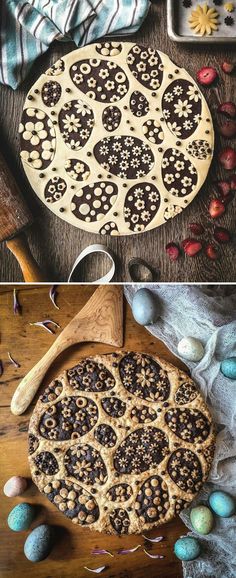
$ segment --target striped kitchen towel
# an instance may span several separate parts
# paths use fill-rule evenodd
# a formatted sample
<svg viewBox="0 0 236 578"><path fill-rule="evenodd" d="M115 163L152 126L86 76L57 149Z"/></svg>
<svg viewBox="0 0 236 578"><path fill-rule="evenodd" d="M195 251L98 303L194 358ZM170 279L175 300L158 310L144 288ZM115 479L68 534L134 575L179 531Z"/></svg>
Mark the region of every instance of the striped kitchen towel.
<svg viewBox="0 0 236 578"><path fill-rule="evenodd" d="M111 36L135 33L141 25L149 9L150 0L0 0L0 83L8 85L15 89L24 79L37 57L43 54L47 49L52 41L57 40L63 41L72 40L79 46L87 44L105 35Z"/></svg>

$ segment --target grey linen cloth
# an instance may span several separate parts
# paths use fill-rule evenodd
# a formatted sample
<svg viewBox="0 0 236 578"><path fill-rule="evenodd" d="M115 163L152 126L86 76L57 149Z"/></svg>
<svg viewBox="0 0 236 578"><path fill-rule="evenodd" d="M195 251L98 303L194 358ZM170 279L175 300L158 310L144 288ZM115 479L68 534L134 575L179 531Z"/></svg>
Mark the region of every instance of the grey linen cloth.
<svg viewBox="0 0 236 578"><path fill-rule="evenodd" d="M191 373L206 401L211 412L217 428L217 434L216 449L213 464L208 481L192 505L206 504L210 492L214 489L219 489L227 491L236 497L236 381L225 378L220 371L220 363L224 358L236 356L236 286L155 285L150 284L145 286L154 292L159 304L160 316L156 323L146 328L151 334L163 341L174 354L179 357L177 346L180 339L185 336L193 336L201 340L205 348L205 354L201 361L196 363L182 359L189 368ZM215 524L212 532L206 536L197 535L192 529L189 517L191 507L181 513L181 518L191 531L188 535L197 536L202 545L203 554L195 561L183 562L183 570L184 578L236 578L236 516L227 519L215 516ZM127 285L125 289L125 295L130 305L136 291L144 285Z"/></svg>

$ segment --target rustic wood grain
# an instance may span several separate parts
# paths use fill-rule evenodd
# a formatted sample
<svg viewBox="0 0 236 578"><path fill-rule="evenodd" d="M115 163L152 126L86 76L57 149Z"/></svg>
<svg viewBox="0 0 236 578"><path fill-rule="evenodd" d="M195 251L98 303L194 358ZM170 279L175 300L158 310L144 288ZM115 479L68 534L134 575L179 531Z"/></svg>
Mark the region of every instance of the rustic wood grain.
<svg viewBox="0 0 236 578"><path fill-rule="evenodd" d="M16 415L21 415L29 406L39 388L43 378L55 359L64 351L73 345L80 343L91 341L115 346L119 348L123 346L123 292L122 285L100 285L96 290L86 304L68 324L58 336L46 353L32 369L27 374L19 384L12 399L11 406L12 413Z"/></svg>
<svg viewBox="0 0 236 578"><path fill-rule="evenodd" d="M98 547L116 551L122 547L133 547L141 542L139 536L124 537L106 536L86 529L73 526L49 501L40 494L34 485L30 485L28 490L23 496L13 499L7 498L1 493L0 552L0 578L22 578L29 575L33 578L85 578L91 574L82 568L88 566L93 568L105 564L110 567L101 575L105 578L145 578L148 574L150 578L182 578L181 565L173 555L173 544L178 537L186 532L186 528L178 517L160 529L151 531L150 536L164 535L165 539L161 544L152 546L152 551L161 553L166 557L162 560L151 560L140 551L129 555L112 558L108 557L93 557L89 554L92 548ZM59 312L54 308L48 297L49 286L36 287L20 286L19 297L22 307L22 316L14 316L12 309L12 287L2 286L0 292L1 330L0 357L4 363L5 372L0 379L1 400L0 405L0 484L2 488L6 480L13 475L17 474L29 477L30 473L27 458L27 430L32 407L22 416L13 416L10 411L11 398L17 385L22 378L47 350L56 338L41 329L30 326L29 322L50 317L64 327L68 322L84 305L96 288L91 286L60 286L58 298ZM24 501L38 505L38 514L33 527L43 522L57 525L58 534L57 544L49 558L40 564L32 564L23 556L23 545L28 532L13 533L9 529L6 522L9 511L18 503ZM184 365L171 354L162 342L157 340L134 321L129 306L125 306L125 338L124 347L156 353L185 370ZM60 371L75 364L80 356L114 351L114 347L100 344L89 343L74 346L62 354L51 367L44 381L44 385L57 376ZM7 350L20 362L21 367L17 370L7 361Z"/></svg>
<svg viewBox="0 0 236 578"><path fill-rule="evenodd" d="M101 242L100 236L81 231L60 220L45 207L31 190L19 161L19 141L17 130L26 93L32 84L44 70L58 58L74 48L72 43L58 43L53 45L45 55L36 62L30 75L21 87L15 92L5 86L0 88L1 147L4 152L37 221L30 230L29 239L35 256L45 267L48 280L66 281L73 264L80 251L90 244ZM212 235L212 222L208 221L207 212L210 197L214 192L214 181L220 173L217 164L217 153L223 142L217 135L215 159L206 184L188 208L174 220L155 230L137 236L102 239L103 243L113 250L117 256L117 264L116 281L129 281L128 262L133 257L140 257L146 260L160 272L161 281L197 282L212 281L236 281L235 243L221 248L219 261L210 262L204 254L194 258L182 257L180 261L171 263L165 253L165 245L172 240L179 241L189 236L188 223L201 220L209 227L209 239ZM142 28L132 39L145 44L149 44L167 53L176 64L184 66L194 78L198 69L205 65L215 66L219 71L221 62L228 58L234 59L234 47L217 45L186 45L176 44L169 39L166 32L166 0L160 0L153 4L148 17ZM220 101L235 100L235 77L220 73L220 82L213 88L202 88L215 119L217 106ZM21 281L21 274L18 266L4 245L0 249L0 281ZM84 264L81 273L82 279L88 281L95 280L105 273L107 264L97 258ZM234 200L224 216L218 222L235 231L235 215L236 201Z"/></svg>

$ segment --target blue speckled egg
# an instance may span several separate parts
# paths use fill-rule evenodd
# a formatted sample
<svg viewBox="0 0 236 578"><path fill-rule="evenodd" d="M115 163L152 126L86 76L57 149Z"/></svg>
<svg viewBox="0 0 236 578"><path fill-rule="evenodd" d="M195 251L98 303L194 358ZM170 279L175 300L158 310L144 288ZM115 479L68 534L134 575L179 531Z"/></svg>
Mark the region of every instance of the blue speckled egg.
<svg viewBox="0 0 236 578"><path fill-rule="evenodd" d="M215 513L219 516L227 518L235 514L236 508L236 503L233 497L225 492L223 491L213 491L209 497L209 502L210 506Z"/></svg>
<svg viewBox="0 0 236 578"><path fill-rule="evenodd" d="M235 380L236 380L236 357L231 357L226 359L221 362L220 369L224 376L230 379Z"/></svg>
<svg viewBox="0 0 236 578"><path fill-rule="evenodd" d="M214 523L214 519L213 515L211 511L208 507L203 505L199 505L191 509L190 516L191 523L195 531L199 533L199 534L206 535L210 533L212 529Z"/></svg>
<svg viewBox="0 0 236 578"><path fill-rule="evenodd" d="M29 535L26 540L24 546L24 553L27 559L32 562L39 562L45 559L50 553L53 547L55 539L55 535L53 527L45 524L42 524L34 529Z"/></svg>
<svg viewBox="0 0 236 578"><path fill-rule="evenodd" d="M180 538L177 540L174 546L174 552L177 557L181 560L184 561L188 561L196 559L200 554L201 553L201 549L200 544L198 540L192 537L186 536L187 537Z"/></svg>
<svg viewBox="0 0 236 578"><path fill-rule="evenodd" d="M36 513L35 507L27 503L22 502L13 508L9 514L8 519L8 525L10 529L17 532L24 530L28 530L32 522L35 517Z"/></svg>
<svg viewBox="0 0 236 578"><path fill-rule="evenodd" d="M137 291L134 296L132 304L132 311L134 318L139 324L144 326L149 325L155 323L159 315L157 300L155 295L148 289L142 288Z"/></svg>

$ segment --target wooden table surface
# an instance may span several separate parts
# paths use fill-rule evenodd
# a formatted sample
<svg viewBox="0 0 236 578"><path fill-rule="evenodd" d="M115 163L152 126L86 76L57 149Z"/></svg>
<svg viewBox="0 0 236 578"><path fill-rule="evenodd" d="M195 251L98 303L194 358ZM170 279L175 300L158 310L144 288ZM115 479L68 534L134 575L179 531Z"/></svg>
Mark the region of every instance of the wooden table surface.
<svg viewBox="0 0 236 578"><path fill-rule="evenodd" d="M216 162L214 162L207 183L189 207L175 219L156 230L136 236L103 239L98 235L86 233L69 225L55 216L42 204L31 190L21 168L18 156L19 148L18 126L25 97L30 87L43 71L60 56L75 48L72 44L57 43L48 50L47 54L38 60L29 76L22 86L15 92L6 87L0 87L0 116L1 140L0 147L7 158L11 168L16 177L36 219L35 224L28 237L34 254L45 268L48 280L66 281L75 259L83 248L93 243L101 242L113 249L117 257L116 281L129 281L128 264L131 257L142 257L159 270L161 281L209 282L236 281L235 244L222 247L221 258L215 262L209 261L204 254L193 258L183 258L174 264L170 262L165 252L165 246L168 242L182 240L189 236L188 223L194 221L202 221L208 226L207 210L210 195L214 192L214 181L219 173ZM233 56L234 47L217 45L183 45L174 43L168 38L166 28L166 0L156 0L141 30L132 39L145 44L149 44L167 53L177 64L185 67L195 78L197 69L207 65L215 66L219 70L222 61ZM235 100L235 76L228 76L223 73L216 87L203 90L214 116L219 101ZM20 269L12 256L3 245L0 249L0 281L21 281ZM82 280L87 281L96 280L106 271L107 262L98 257L89 261L81 272ZM235 213L236 201L233 201L225 216L218 223L235 230ZM216 142L216 153L221 145L217 137Z"/></svg>
<svg viewBox="0 0 236 578"><path fill-rule="evenodd" d="M4 496L2 490L5 481L15 474L30 477L30 472L27 457L27 430L32 407L24 415L17 417L12 415L9 408L12 395L17 385L22 378L47 350L55 338L40 328L31 326L29 322L50 318L59 323L62 329L81 308L94 291L93 286L60 286L58 298L59 312L54 308L49 299L47 286L36 287L20 286L19 297L22 307L22 316L14 315L12 309L12 286L0 287L1 332L0 357L4 363L5 371L0 380L1 401L0 408L0 479L1 495L0 536L0 578L22 578L29 575L33 578L85 578L91 574L82 568L88 566L94 568L105 564L110 567L101 575L105 578L143 578L148 574L150 578L182 578L181 565L173 553L173 545L177 538L186 532L186 528L178 517L173 521L151 532L150 536L162 535L166 538L161 544L152 546L152 552L161 553L166 557L162 560L151 560L142 551L124 556L117 556L113 559L108 556L91 557L90 552L95 546L115 551L122 547L130 548L145 541L139 536L121 537L105 535L72 525L32 484L23 496L11 499ZM47 560L35 565L28 561L23 554L23 546L28 532L13 533L7 526L7 517L10 510L18 503L25 501L39 505L38 514L33 526L43 523L54 524L58 529L58 541L53 551ZM125 334L124 347L159 354L179 367L185 369L184 365L169 352L162 342L158 341L134 321L129 306L125 305ZM75 346L60 356L48 373L44 385L57 376L60 371L77 363L80 356L113 351L114 348L98 344L89 343ZM7 351L22 365L16 370L7 360Z"/></svg>

